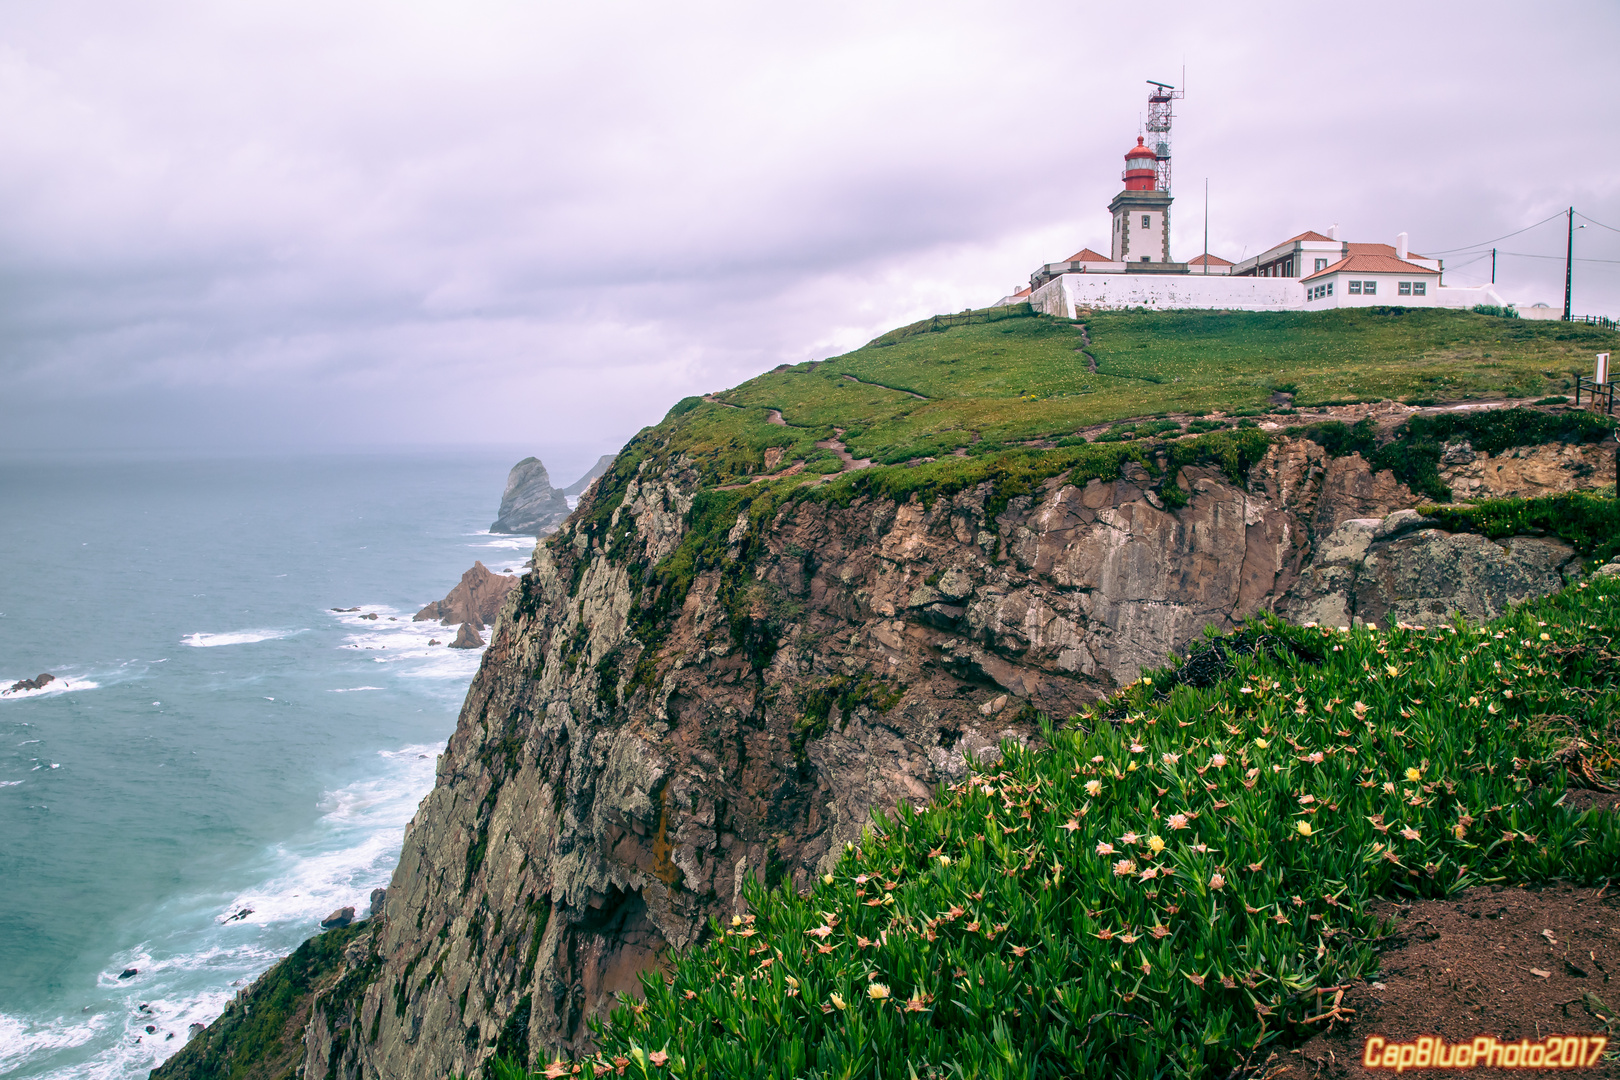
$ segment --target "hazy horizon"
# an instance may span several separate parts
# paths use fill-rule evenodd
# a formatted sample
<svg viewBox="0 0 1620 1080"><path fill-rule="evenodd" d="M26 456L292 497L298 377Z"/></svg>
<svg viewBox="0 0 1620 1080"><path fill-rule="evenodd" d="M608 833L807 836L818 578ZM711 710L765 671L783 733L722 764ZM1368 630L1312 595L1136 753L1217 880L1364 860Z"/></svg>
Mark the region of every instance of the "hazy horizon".
<svg viewBox="0 0 1620 1080"><path fill-rule="evenodd" d="M732 385L777 364L836 355L920 316L993 303L1045 262L1107 243L1107 204L1144 110L1147 78L1185 84L1174 130L1174 257L1201 252L1208 177L1210 250L1235 260L1299 232L1339 224L1346 239L1389 242L1406 230L1417 253L1446 253L1511 233L1573 205L1591 220L1575 244L1575 312L1620 315L1620 151L1600 133L1619 128L1604 45L1620 27L1620 9L1596 3L1433 9L1379 2L1315 12L1276 5L1167 5L1148 17L1089 2L1047 11L955 4L758 9L742 5L393 5L348 1L317 6L71 3L0 15L0 99L8 152L0 167L1 453L267 453L485 447L541 456L563 483L686 396ZM1499 292L1518 304L1563 304L1564 225L1556 220L1500 242ZM1489 256L1445 254L1448 283L1488 281Z"/></svg>

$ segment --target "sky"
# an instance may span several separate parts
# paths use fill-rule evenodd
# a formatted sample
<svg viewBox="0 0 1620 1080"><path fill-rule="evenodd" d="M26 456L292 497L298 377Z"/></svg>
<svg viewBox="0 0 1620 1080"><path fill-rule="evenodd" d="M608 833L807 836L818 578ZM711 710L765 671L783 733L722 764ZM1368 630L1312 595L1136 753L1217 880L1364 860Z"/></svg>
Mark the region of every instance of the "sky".
<svg viewBox="0 0 1620 1080"><path fill-rule="evenodd" d="M1309 228L1390 243L1404 229L1416 253L1446 252L1449 284L1489 281L1488 242L1576 207L1575 312L1620 316L1620 89L1608 48L1620 26L1616 3L1099 4L510 2L13 0L0 18L0 452L217 452L512 447L542 456L562 483L690 395L728 387L778 364L837 355L909 320L991 303L1082 246L1107 249L1108 205L1145 110L1148 78L1184 86L1174 125L1173 256L1202 251L1206 177L1210 250L1235 261ZM1499 290L1510 302L1563 304L1563 218L1500 241Z"/></svg>

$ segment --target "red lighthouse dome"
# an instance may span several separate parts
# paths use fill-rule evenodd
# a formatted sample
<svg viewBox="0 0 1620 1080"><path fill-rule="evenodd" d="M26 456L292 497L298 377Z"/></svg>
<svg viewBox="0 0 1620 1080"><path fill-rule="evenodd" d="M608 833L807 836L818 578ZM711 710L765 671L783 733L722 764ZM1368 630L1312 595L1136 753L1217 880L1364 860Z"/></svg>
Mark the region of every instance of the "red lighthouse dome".
<svg viewBox="0 0 1620 1080"><path fill-rule="evenodd" d="M1138 136L1137 145L1125 154L1126 167L1122 177L1127 191L1152 191L1156 189L1157 166L1155 152L1144 145L1144 139Z"/></svg>

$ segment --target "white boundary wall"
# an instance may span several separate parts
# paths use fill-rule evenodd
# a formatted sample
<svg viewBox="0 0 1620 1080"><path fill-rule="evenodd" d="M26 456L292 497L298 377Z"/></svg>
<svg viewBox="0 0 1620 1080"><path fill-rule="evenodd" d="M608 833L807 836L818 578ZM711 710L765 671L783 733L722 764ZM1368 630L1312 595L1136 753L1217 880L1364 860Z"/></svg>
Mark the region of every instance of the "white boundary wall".
<svg viewBox="0 0 1620 1080"><path fill-rule="evenodd" d="M1064 274L1036 290L1030 300L1037 311L1070 319L1082 308L1107 310L1117 308L1275 310L1298 310L1305 307L1303 290L1297 279L1247 277L1237 278L1220 275L1180 274Z"/></svg>
<svg viewBox="0 0 1620 1080"><path fill-rule="evenodd" d="M1029 298L1036 312L1072 319L1080 309L1106 310L1123 308L1260 310L1317 310L1339 306L1341 282L1334 297L1308 305L1305 300L1305 289L1298 278L1232 277L1222 275L1178 274L1062 274L1037 289ZM1426 297L1379 296L1369 302L1391 306L1465 308L1478 304L1503 304L1491 285L1469 288L1431 286ZM1390 293L1397 292L1393 281L1387 287Z"/></svg>

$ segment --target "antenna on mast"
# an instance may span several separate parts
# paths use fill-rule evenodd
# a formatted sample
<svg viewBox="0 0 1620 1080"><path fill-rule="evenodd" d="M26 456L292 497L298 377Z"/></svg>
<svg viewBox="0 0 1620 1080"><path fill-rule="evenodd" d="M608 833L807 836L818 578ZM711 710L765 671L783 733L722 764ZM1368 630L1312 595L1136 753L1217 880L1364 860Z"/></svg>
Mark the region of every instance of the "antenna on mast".
<svg viewBox="0 0 1620 1080"><path fill-rule="evenodd" d="M1148 118L1145 127L1151 138L1157 165L1157 189L1168 193L1171 189L1171 167L1170 134L1173 117L1173 101L1184 98L1184 90L1178 90L1172 85L1153 80L1146 80L1150 86Z"/></svg>

